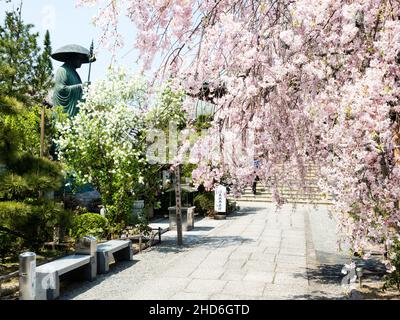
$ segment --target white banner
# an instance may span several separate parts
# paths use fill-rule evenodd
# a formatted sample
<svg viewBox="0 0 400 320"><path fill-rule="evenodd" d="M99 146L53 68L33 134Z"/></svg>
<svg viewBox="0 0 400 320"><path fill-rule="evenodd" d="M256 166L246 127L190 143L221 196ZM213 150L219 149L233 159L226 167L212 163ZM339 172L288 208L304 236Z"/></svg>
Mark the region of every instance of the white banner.
<svg viewBox="0 0 400 320"><path fill-rule="evenodd" d="M221 186L216 187L215 190L215 205L214 210L217 212L226 212L226 200L227 194L226 187L219 185Z"/></svg>

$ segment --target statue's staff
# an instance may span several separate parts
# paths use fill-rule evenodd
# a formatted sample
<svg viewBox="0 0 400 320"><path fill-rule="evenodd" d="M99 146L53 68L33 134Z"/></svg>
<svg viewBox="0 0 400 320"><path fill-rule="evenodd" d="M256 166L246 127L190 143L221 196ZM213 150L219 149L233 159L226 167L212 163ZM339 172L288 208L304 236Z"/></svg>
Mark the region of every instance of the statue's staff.
<svg viewBox="0 0 400 320"><path fill-rule="evenodd" d="M91 67L94 56L94 44L93 39L90 47L89 60L89 68L88 79L88 83L90 83L91 71Z"/></svg>

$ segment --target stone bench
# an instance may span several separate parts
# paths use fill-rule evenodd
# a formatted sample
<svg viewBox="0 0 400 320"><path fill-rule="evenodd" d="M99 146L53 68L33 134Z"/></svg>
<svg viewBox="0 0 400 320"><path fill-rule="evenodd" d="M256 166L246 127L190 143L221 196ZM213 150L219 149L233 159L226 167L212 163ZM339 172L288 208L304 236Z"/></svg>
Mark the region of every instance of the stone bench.
<svg viewBox="0 0 400 320"><path fill-rule="evenodd" d="M132 242L129 240L111 240L104 243L98 244L96 252L97 252L97 270L99 274L103 274L109 272L109 266L113 260L118 261L126 260L129 261L133 260L133 255Z"/></svg>
<svg viewBox="0 0 400 320"><path fill-rule="evenodd" d="M97 273L96 256L78 254L67 256L45 264L36 268L36 300L49 300L58 298L60 294L60 276L69 272L82 268L82 272L79 274L86 280L93 281L95 278Z"/></svg>

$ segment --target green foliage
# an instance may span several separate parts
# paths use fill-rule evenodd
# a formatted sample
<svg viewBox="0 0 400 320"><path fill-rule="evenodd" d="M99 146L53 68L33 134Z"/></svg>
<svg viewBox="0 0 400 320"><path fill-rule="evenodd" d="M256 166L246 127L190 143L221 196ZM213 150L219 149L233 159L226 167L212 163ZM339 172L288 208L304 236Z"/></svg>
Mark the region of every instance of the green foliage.
<svg viewBox="0 0 400 320"><path fill-rule="evenodd" d="M173 91L168 85L162 92L159 99L159 104L148 112L147 116L147 120L149 127L150 127L167 131L169 127L170 122L175 122L179 130L183 129L186 125L187 119L187 114L182 108L183 99L185 94L183 90Z"/></svg>
<svg viewBox="0 0 400 320"><path fill-rule="evenodd" d="M75 212L71 210L61 210L57 213L56 218L56 225L54 226L58 227L59 231L60 241L64 241L65 239L64 238L68 231L72 229L74 221L74 219L76 216Z"/></svg>
<svg viewBox="0 0 400 320"><path fill-rule="evenodd" d="M6 169L0 172L0 225L7 229L2 229L2 246L1 250L5 251L7 247L6 240L17 237L20 245L30 247L39 247L41 243L51 238L52 234L51 228L57 223L54 219L60 211L51 203L47 203L42 197L46 192L57 189L60 185L62 177L60 165L45 159L41 159L28 152L29 146L24 131L27 127L22 120L18 121L20 114L1 116L0 121L3 125L0 129L0 161Z"/></svg>
<svg viewBox="0 0 400 320"><path fill-rule="evenodd" d="M18 155L22 148L21 142L20 142L22 138L20 133L15 127L13 123L13 119L17 116L16 112L19 107L19 103L13 98L2 96L0 91L0 97L4 97L3 102L6 103L10 103L8 107L0 109L0 163L9 162L17 158ZM14 113L13 115L9 115L10 111Z"/></svg>
<svg viewBox="0 0 400 320"><path fill-rule="evenodd" d="M7 170L0 174L0 200L22 200L26 198L32 198L39 197L40 194L58 189L61 185L62 177L59 164L54 163L49 160L37 158L29 155L23 154L14 161L7 164Z"/></svg>
<svg viewBox="0 0 400 320"><path fill-rule="evenodd" d="M194 204L198 213L202 215L213 215L215 214L214 207L214 192L205 192L198 194L194 199ZM233 212L238 208L234 205L236 204L228 199L227 198L226 210L227 208L227 213Z"/></svg>
<svg viewBox="0 0 400 320"><path fill-rule="evenodd" d="M160 168L156 165L149 165L149 164L145 166L146 170L143 171L143 183L139 185L135 192L139 199L145 200L144 201L146 208L150 208L152 206L156 205L159 199L160 187L162 184L162 180L159 175ZM138 222L134 222L134 224Z"/></svg>
<svg viewBox="0 0 400 320"><path fill-rule="evenodd" d="M229 213L233 212L237 210L238 210L240 209L236 206L235 202L228 199L226 200L227 202L227 213Z"/></svg>
<svg viewBox="0 0 400 320"><path fill-rule="evenodd" d="M214 193L212 192L204 192L206 193L201 193L197 195L194 199L194 206L196 207L196 211L200 214L205 216L206 215L210 215L214 214Z"/></svg>
<svg viewBox="0 0 400 320"><path fill-rule="evenodd" d="M102 203L105 207L109 221L111 226L128 225L132 211L133 203L144 183L146 172L149 168L143 155L145 152L143 111L137 106L143 105L145 84L142 80L127 74L122 71L111 71L107 78L92 84L85 94L85 102L80 104L80 112L76 117L69 119L61 119L57 126L59 133L57 141L60 159L65 163L68 174L75 179L76 185L83 185L88 183L94 186L101 196ZM136 130L135 134L131 133L132 129Z"/></svg>
<svg viewBox="0 0 400 320"><path fill-rule="evenodd" d="M75 217L72 226L70 234L76 240L82 237L87 236L93 236L99 239L103 238L107 233L108 228L109 224L107 219L98 214L94 213L87 213Z"/></svg>
<svg viewBox="0 0 400 320"><path fill-rule="evenodd" d="M149 224L143 223L137 223L132 230L132 234L137 235L139 234L143 236L147 236L151 235L152 230L150 226L147 225Z"/></svg>
<svg viewBox="0 0 400 320"><path fill-rule="evenodd" d="M47 31L45 38L45 47L42 53L37 43L38 33L31 33L32 25L26 24L22 21L20 9L6 13L4 24L0 26L0 147L0 162L5 162L16 157L19 152L28 152L33 155L39 155L40 135L41 104L52 85L52 68L50 56L51 52L50 36ZM50 145L49 133L46 137L46 144ZM47 122L49 122L49 114L47 114Z"/></svg>
<svg viewBox="0 0 400 320"><path fill-rule="evenodd" d="M109 224L108 229L108 235L112 237L110 238L114 238L114 236L115 236L119 237L126 226L126 224L124 223L112 223L114 224Z"/></svg>
<svg viewBox="0 0 400 320"><path fill-rule="evenodd" d="M8 121L10 125L14 131L18 136L19 150L23 151L35 156L39 156L40 150L40 136L41 114L41 109L42 109L39 105L35 105L28 109L26 109L13 117L9 117Z"/></svg>
<svg viewBox="0 0 400 320"><path fill-rule="evenodd" d="M18 102L15 98L3 95L0 95L0 112L4 114L5 115L11 114L15 114L21 111L22 107L22 104ZM0 83L1 81L1 69L0 71Z"/></svg>
<svg viewBox="0 0 400 320"><path fill-rule="evenodd" d="M176 124L178 131L184 129L187 124L188 116L182 106L185 95L185 91L183 90L174 91L168 84L162 91L158 101L158 105L149 111L146 118L148 127L158 129L164 131L167 142L173 137L169 137L171 124ZM159 209L161 206L160 199L163 186L162 185L162 179L159 178L160 167L155 165L150 175L146 177L148 182L143 190L143 198L146 204L156 204ZM181 178L191 177L191 173L195 167L195 165L187 164L181 166L183 170L181 174ZM166 150L169 158L169 151ZM173 159L169 159L170 162Z"/></svg>
<svg viewBox="0 0 400 320"><path fill-rule="evenodd" d="M46 33L44 48L43 53L37 43L38 33L31 32L33 25L24 23L21 18L21 12L19 7L15 11L5 13L4 25L0 25L0 70L5 71L0 78L0 90L4 90L8 96L13 97L22 102L30 106L36 103L41 103L51 86L52 72L52 67L50 57L51 50L50 37L48 33Z"/></svg>
<svg viewBox="0 0 400 320"><path fill-rule="evenodd" d="M391 263L395 270L385 276L385 280L386 280L382 289L395 288L399 291L400 291L400 242L399 240L395 240L393 244L389 253L387 254L391 255Z"/></svg>
<svg viewBox="0 0 400 320"><path fill-rule="evenodd" d="M18 242L18 237L2 230L0 228L0 262L5 261L8 256L14 252L17 252L19 247Z"/></svg>
<svg viewBox="0 0 400 320"><path fill-rule="evenodd" d="M24 202L8 201L4 202L0 202L0 229L3 233L3 240L5 237L18 239L18 244L20 248L28 248L34 250L38 250L44 242L52 240L55 226L59 226L66 227L63 218L68 214L64 212L62 205L48 203L44 201L37 201L33 200ZM3 244L5 247L0 248L0 250L5 250L6 244Z"/></svg>
<svg viewBox="0 0 400 320"><path fill-rule="evenodd" d="M195 168L196 170L197 164L192 164L188 163L190 164L182 164L181 167L181 177L184 178L190 178L192 177L192 173Z"/></svg>
<svg viewBox="0 0 400 320"><path fill-rule="evenodd" d="M121 188L116 190L112 195L111 200L108 200L108 205L106 206L107 210L106 212L106 216L112 224L117 225L121 225L123 229L123 227L130 221L133 204L134 200L134 196L132 194L128 193Z"/></svg>
<svg viewBox="0 0 400 320"><path fill-rule="evenodd" d="M211 127L211 123L213 119L213 116L211 115L199 115L196 119L194 126L197 132L200 132L201 130L208 129Z"/></svg>
<svg viewBox="0 0 400 320"><path fill-rule="evenodd" d="M21 18L21 12L18 8L16 11L6 13L4 23L0 28L0 252L2 258L11 253L15 255L22 249L27 248L37 251L44 242L52 240L55 227L65 228L68 224L67 214L61 206L45 199L46 192L59 188L62 177L60 165L44 158L39 158L41 106L37 105L45 98L51 85L52 69L50 58L51 48L49 34L46 35L45 48L43 54L37 43L38 34L31 32L32 25L24 24ZM49 134L45 143L50 144Z"/></svg>
<svg viewBox="0 0 400 320"><path fill-rule="evenodd" d="M46 98L48 91L53 85L53 80L52 82L53 74L53 67L51 59L52 48L51 45L50 34L48 29L45 34L43 46L43 52L38 56L37 63L33 68L35 75L32 85L35 89L35 95L36 101L41 102Z"/></svg>

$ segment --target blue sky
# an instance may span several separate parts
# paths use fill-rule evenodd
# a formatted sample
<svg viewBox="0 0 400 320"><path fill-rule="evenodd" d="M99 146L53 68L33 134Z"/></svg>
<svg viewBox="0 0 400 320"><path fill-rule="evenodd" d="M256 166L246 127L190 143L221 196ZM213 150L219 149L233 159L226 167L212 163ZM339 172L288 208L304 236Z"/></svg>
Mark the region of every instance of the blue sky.
<svg viewBox="0 0 400 320"><path fill-rule="evenodd" d="M24 0L23 5L22 16L25 23L30 23L35 25L34 31L39 32L42 39L46 29L50 29L53 50L67 44L75 43L83 46L89 49L91 40L94 39L96 48L99 46L96 40L101 36L101 31L92 25L91 21L93 16L97 13L98 7L86 8L75 8L75 0ZM133 25L127 18L123 18L120 23L119 29L123 37L125 46L117 52L117 56L118 64L134 72L140 69L135 63L138 56L136 50L132 50L135 33L135 29ZM105 49L100 48L97 55L97 60L92 66L91 81L104 77L111 62L111 54ZM0 14L1 24L3 22L5 11L10 10L14 7L18 7L22 0L13 0L7 4L3 1L0 1ZM88 71L88 65L84 65L78 70L83 81L87 81ZM54 61L54 67L57 68L61 63Z"/></svg>

